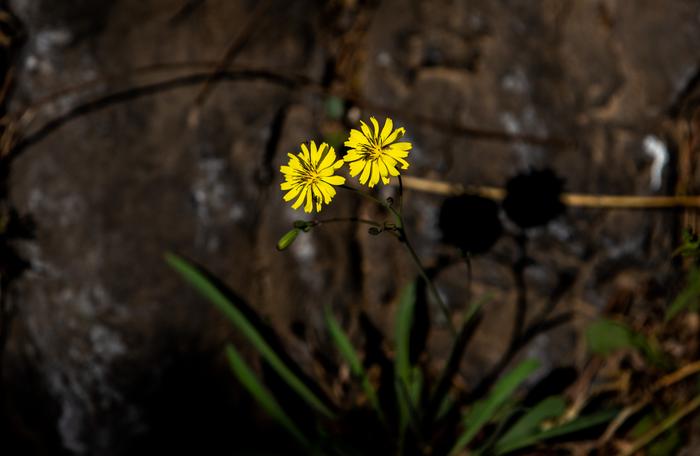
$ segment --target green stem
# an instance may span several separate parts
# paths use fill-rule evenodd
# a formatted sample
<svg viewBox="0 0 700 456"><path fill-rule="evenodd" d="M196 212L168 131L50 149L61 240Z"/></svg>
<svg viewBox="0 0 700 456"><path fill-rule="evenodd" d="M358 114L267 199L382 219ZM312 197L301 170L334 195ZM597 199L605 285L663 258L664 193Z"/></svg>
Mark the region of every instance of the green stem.
<svg viewBox="0 0 700 456"><path fill-rule="evenodd" d="M406 232L403 218L401 212L396 210L393 206L353 187L346 185L341 185L340 187L354 192L382 206L392 213L396 221L396 230L398 233L398 239L407 249L418 270L420 275L426 283L435 300L438 304L446 320L451 333L456 337L457 332L452 322L449 310L445 303L440 296L438 291L433 282L429 277L416 252L409 240ZM399 177L399 204L401 207L403 188L401 178Z"/></svg>
<svg viewBox="0 0 700 456"><path fill-rule="evenodd" d="M354 217L342 217L338 218L332 218L320 220L315 220L309 221L315 226L317 226L329 223L346 222L354 222L361 223L380 228L383 226L379 223L371 220Z"/></svg>
<svg viewBox="0 0 700 456"><path fill-rule="evenodd" d="M409 252L421 276L426 283L431 293L438 304L446 320L451 333L456 337L457 333L456 329L453 324L449 310L447 306L440 296L438 291L433 282L429 277L416 252L406 235L405 229L401 223L399 240L403 243Z"/></svg>

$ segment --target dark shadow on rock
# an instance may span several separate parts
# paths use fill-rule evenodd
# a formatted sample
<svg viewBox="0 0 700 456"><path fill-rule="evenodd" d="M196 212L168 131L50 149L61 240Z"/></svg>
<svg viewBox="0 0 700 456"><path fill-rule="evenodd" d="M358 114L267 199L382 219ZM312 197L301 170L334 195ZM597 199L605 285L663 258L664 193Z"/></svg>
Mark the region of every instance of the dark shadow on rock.
<svg viewBox="0 0 700 456"><path fill-rule="evenodd" d="M499 206L492 200L475 195L461 195L447 198L443 203L440 211L439 224L443 242L457 247L463 252L471 255L485 253L496 243L502 232L502 227L499 217Z"/></svg>
<svg viewBox="0 0 700 456"><path fill-rule="evenodd" d="M508 180L506 184L506 196L502 204L504 211L510 220L523 229L544 225L563 213L566 208L560 199L564 183L550 168L541 170L531 170L527 173L519 174Z"/></svg>

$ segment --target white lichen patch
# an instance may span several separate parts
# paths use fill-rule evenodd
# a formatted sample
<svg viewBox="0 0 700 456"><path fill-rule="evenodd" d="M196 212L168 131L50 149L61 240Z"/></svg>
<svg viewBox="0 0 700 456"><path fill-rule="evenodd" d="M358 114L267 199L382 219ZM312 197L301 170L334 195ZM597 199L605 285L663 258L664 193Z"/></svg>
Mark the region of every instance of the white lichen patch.
<svg viewBox="0 0 700 456"><path fill-rule="evenodd" d="M664 169L669 159L669 154L665 143L659 138L653 135L649 135L644 138L643 144L643 148L646 155L652 158L652 164L650 170L650 189L653 191L657 191L661 188Z"/></svg>

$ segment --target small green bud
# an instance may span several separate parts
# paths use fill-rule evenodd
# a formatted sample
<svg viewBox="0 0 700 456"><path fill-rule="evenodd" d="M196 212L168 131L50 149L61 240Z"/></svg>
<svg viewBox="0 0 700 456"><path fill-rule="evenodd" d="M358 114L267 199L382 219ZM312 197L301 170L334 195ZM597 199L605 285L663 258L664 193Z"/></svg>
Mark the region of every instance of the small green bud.
<svg viewBox="0 0 700 456"><path fill-rule="evenodd" d="M300 228L294 228L283 235L279 240L277 244L277 250L280 251L284 250L290 246L294 241L300 232Z"/></svg>

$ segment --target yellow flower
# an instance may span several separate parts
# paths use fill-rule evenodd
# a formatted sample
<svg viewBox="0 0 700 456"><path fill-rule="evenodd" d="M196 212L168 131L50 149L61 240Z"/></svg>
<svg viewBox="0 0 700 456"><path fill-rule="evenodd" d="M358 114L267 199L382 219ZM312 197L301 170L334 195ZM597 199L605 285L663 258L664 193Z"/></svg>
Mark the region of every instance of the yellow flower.
<svg viewBox="0 0 700 456"><path fill-rule="evenodd" d="M289 161L287 166L281 166L280 171L285 177L285 181L280 186L281 190L289 190L283 197L286 202L298 198L292 206L293 209L298 209L305 200L304 211L308 213L312 212L314 201L316 205L316 211L321 212L322 203L329 204L336 192L333 186L345 184L345 177L334 175L335 170L343 166L343 160L336 160L334 148L323 142L317 149L315 142L311 140L310 149L305 144L301 144L301 152L296 155L289 153Z"/></svg>
<svg viewBox="0 0 700 456"><path fill-rule="evenodd" d="M397 164L402 164L401 169L408 169L409 163L404 160L413 146L410 142L396 142L405 135L405 128L393 129L393 119L387 118L381 132L377 121L374 117L370 117L374 132L370 131L368 125L361 121L361 131L352 128L349 139L344 143L350 150L344 157L344 161L349 162L350 173L353 177L360 174L359 180L361 184L368 184L369 187L373 187L378 183L380 178L384 184L388 184L391 176L398 176L399 172L396 168Z"/></svg>

